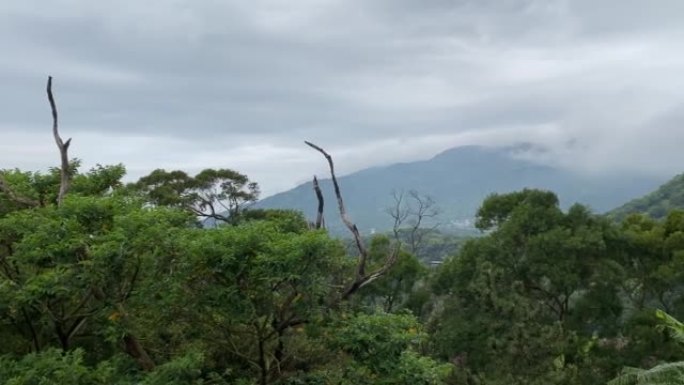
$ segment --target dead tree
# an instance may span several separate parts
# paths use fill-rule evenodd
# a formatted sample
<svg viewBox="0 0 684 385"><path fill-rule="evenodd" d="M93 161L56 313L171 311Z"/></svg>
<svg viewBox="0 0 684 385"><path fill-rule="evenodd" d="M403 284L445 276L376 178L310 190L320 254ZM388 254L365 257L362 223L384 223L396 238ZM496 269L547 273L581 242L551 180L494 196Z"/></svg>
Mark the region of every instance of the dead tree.
<svg viewBox="0 0 684 385"><path fill-rule="evenodd" d="M49 75L46 89L51 111L53 123L52 128L54 138L60 153L61 162L60 169L60 184L57 199L58 207L62 204L63 200L69 189L71 182L71 175L70 164L68 156L68 149L72 140L63 141L59 133L58 118L58 113L52 89L52 76ZM22 205L30 207L36 207L41 205L41 202L35 200L21 195L12 189L7 181L1 173L0 175L0 190L6 195L8 199Z"/></svg>
<svg viewBox="0 0 684 385"><path fill-rule="evenodd" d="M395 239L400 242L407 244L410 252L416 256L423 244L424 236L432 230L436 229L440 225L434 224L428 228L422 228L426 220L439 216L440 210L436 207L436 203L432 197L428 195L421 195L415 190L410 190L408 193L409 202L408 203L404 192L393 192L394 205L385 210L393 219L393 231ZM403 227L404 224L408 224L408 227Z"/></svg>
<svg viewBox="0 0 684 385"><path fill-rule="evenodd" d="M325 227L324 218L324 200L317 177L314 175L313 182L313 188L318 202L316 222L315 221L314 228L316 229L320 229Z"/></svg>
<svg viewBox="0 0 684 385"><path fill-rule="evenodd" d="M393 191L392 196L394 201L394 205L385 209L386 212L392 217L393 221L393 227L392 227L395 240L400 242L400 229L402 225L409 215L409 211L408 207L404 203L404 193L402 190L401 192Z"/></svg>
<svg viewBox="0 0 684 385"><path fill-rule="evenodd" d="M49 75L47 85L47 94L52 113L53 125L52 129L54 138L60 153L61 162L60 173L60 186L57 198L57 205L60 207L69 189L71 182L71 173L68 155L68 150L71 142L71 138L64 142L59 134L58 119L58 114L56 105L52 91L52 76Z"/></svg>
<svg viewBox="0 0 684 385"><path fill-rule="evenodd" d="M386 257L381 267L371 272L366 272L369 255L368 251L357 227L351 220L347 213L336 176L332 157L322 148L310 142L304 141L307 145L321 153L327 160L329 167L339 211L342 221L352 234L359 253L354 277L351 283L345 288L341 294L341 299L345 300L363 287L371 283L384 275L393 265L396 262L399 250L398 247L393 248ZM319 188L317 192L317 197L319 201L319 218L322 214L322 195L318 195Z"/></svg>

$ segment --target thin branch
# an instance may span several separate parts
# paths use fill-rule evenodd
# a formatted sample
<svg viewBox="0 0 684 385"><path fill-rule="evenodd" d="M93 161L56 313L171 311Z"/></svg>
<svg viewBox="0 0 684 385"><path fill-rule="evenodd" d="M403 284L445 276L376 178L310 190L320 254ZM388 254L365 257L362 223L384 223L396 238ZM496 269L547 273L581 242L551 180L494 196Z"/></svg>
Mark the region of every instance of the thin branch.
<svg viewBox="0 0 684 385"><path fill-rule="evenodd" d="M129 286L124 295L122 300L124 301L128 299L131 295L132 294L135 287L142 263L140 256L138 256L137 259L137 263L132 277L130 281Z"/></svg>
<svg viewBox="0 0 684 385"><path fill-rule="evenodd" d="M313 186L317 200L318 204L317 211L317 216L315 224L315 228L318 229L324 228L324 216L323 218L324 210L324 200L322 192L317 178L314 175L313 182Z"/></svg>
<svg viewBox="0 0 684 385"><path fill-rule="evenodd" d="M58 206L61 206L63 200L69 189L71 181L71 174L68 156L68 150L71 142L71 138L64 142L59 134L58 121L58 114L56 105L52 91L52 76L49 76L47 84L47 93L49 102L51 109L53 121L53 135L58 148L60 152L61 164L60 174L61 176L59 193L57 199Z"/></svg>
<svg viewBox="0 0 684 385"><path fill-rule="evenodd" d="M67 342L71 340L76 334L79 330L86 322L88 318L86 317L80 317L69 329L66 334L66 340Z"/></svg>
<svg viewBox="0 0 684 385"><path fill-rule="evenodd" d="M259 363L253 360L251 360L253 359L240 351L244 350L245 349L241 349L236 346L234 341L229 337L225 339L231 344L232 349L232 353L241 358L242 358L248 363L252 365L258 369L260 369L260 367Z"/></svg>
<svg viewBox="0 0 684 385"><path fill-rule="evenodd" d="M396 261L400 248L398 244L393 250L387 257L384 264L380 268L373 272L367 275L362 277L358 277L342 294L342 299L346 300L357 291L385 275L394 264Z"/></svg>
<svg viewBox="0 0 684 385"><path fill-rule="evenodd" d="M71 311L69 315L64 318L74 318L80 311L82 309L87 305L90 299L93 295L93 291L90 289L87 293L76 307Z"/></svg>
<svg viewBox="0 0 684 385"><path fill-rule="evenodd" d="M403 202L404 195L404 191L398 192L396 190L392 192L392 196L394 200L394 206L386 208L386 212L393 218L393 226L392 230L396 241L400 242L401 241L399 236L400 228L409 215L409 210L405 206Z"/></svg>
<svg viewBox="0 0 684 385"><path fill-rule="evenodd" d="M184 207L195 215L199 217L206 218L210 218L215 220L214 227L218 227L218 223L215 221L221 221L227 223L231 222L230 221L229 217L216 213L215 207L212 202L198 195L198 199L201 200L199 207L196 207L192 204L186 204ZM209 208L210 213L206 213L206 208Z"/></svg>
<svg viewBox="0 0 684 385"><path fill-rule="evenodd" d="M411 190L409 193L410 197L417 203L415 209L409 209L409 211L415 218L413 225L410 230L410 250L413 255L417 254L419 248L421 248L423 239L426 233L425 231L421 231L421 226L425 218L433 218L440 214L440 210L434 206L436 202L428 195L422 197L416 190ZM436 228L438 226L434 226L432 229Z"/></svg>

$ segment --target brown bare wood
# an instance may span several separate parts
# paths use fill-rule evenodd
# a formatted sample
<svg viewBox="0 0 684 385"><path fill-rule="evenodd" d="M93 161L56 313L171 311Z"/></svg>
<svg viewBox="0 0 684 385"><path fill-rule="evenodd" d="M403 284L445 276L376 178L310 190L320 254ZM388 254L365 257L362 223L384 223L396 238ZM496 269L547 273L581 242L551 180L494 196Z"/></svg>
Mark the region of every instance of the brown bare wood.
<svg viewBox="0 0 684 385"><path fill-rule="evenodd" d="M124 344L126 352L136 360L142 369L146 371L150 371L155 368L155 364L149 356L138 340L138 339L131 335L126 335L123 339Z"/></svg>
<svg viewBox="0 0 684 385"><path fill-rule="evenodd" d="M372 273L366 274L366 267L369 254L357 227L348 216L341 193L334 169L334 163L331 156L322 148L308 141L304 141L307 145L321 153L326 159L328 163L335 193L341 218L345 225L353 235L359 253L354 280L342 293L341 299L345 300L361 288L376 280L382 276L393 266L396 261L399 250L398 246L393 248L392 252L387 256L382 266Z"/></svg>
<svg viewBox="0 0 684 385"><path fill-rule="evenodd" d="M324 216L323 218L324 210L324 200L323 196L318 180L316 176L314 176L313 181L313 186L317 200L318 204L317 211L317 216L315 224L315 229L320 229L324 227Z"/></svg>
<svg viewBox="0 0 684 385"><path fill-rule="evenodd" d="M368 254L357 227L350 219L346 211L344 203L334 169L334 164L331 156L324 150L320 147L310 142L305 141L306 144L320 152L326 159L329 165L332 180L341 218L345 225L353 235L358 249L360 253L359 259L360 257L357 274L363 276L365 272L365 264Z"/></svg>
<svg viewBox="0 0 684 385"><path fill-rule="evenodd" d="M53 120L53 135L58 148L60 152L61 163L60 174L61 175L60 182L60 186L57 201L59 207L62 203L69 189L71 180L70 166L68 156L68 149L71 142L71 138L64 142L59 134L58 119L58 114L56 105L52 91L52 76L49 75L47 85L47 93Z"/></svg>

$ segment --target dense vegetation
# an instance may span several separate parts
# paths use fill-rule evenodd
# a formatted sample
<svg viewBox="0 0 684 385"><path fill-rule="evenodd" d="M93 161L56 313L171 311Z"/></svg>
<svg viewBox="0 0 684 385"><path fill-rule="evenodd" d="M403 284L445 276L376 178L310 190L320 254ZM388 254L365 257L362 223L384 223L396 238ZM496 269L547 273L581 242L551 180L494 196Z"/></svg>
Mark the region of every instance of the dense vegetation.
<svg viewBox="0 0 684 385"><path fill-rule="evenodd" d="M440 267L430 269L417 257L440 237L419 227L421 212L395 205L393 235L364 239L347 214L334 172L332 158L319 146L306 142L328 159L340 215L354 239L355 253L327 233L323 225L323 195L317 186L318 216L311 223L298 211L248 208L259 196L259 186L241 173L227 169L206 169L193 177L181 171L156 170L133 184L123 185L124 166L99 166L83 174L67 156L70 142L60 139L50 78L47 91L53 114L53 132L61 157L61 166L46 173L0 170L0 383L13 385L56 384L256 384L309 385L326 384L569 384L683 384L684 352L684 300L684 211L670 210L662 221L635 214L617 223L578 204L563 211L554 192L530 189L487 197L477 212L477 226L483 234L458 246Z"/></svg>
<svg viewBox="0 0 684 385"><path fill-rule="evenodd" d="M654 218L660 219L666 217L671 210L676 209L684 209L684 174L680 174L658 188L657 190L642 197L631 201L620 207L611 211L609 215L618 219L623 219L630 214L637 213L645 213Z"/></svg>
<svg viewBox="0 0 684 385"><path fill-rule="evenodd" d="M469 241L439 268L429 269L404 246L385 275L344 297L359 265L339 241L311 225L296 211L243 209L244 203L255 200L259 189L242 174L227 170L206 170L193 178L180 172L156 171L133 185L122 185L123 166L100 167L79 174L74 163L70 192L59 205L60 169L46 174L3 170L0 198L0 383L14 384L604 384L627 367L645 368L684 359L684 348L663 329L654 308L684 318L684 212L672 210L663 222L637 215L616 224L577 204L564 212L552 192L533 190L490 196L479 209L477 225L485 234ZM396 248L396 240L380 235L370 241L368 270L378 268ZM214 228L199 227L199 217L216 215L216 204L227 204L234 210Z"/></svg>

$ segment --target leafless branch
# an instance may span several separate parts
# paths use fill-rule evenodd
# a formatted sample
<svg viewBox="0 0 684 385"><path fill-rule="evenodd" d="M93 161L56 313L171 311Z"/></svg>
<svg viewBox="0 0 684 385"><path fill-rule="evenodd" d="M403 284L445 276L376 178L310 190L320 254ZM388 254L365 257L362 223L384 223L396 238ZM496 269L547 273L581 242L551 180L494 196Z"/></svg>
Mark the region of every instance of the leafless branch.
<svg viewBox="0 0 684 385"><path fill-rule="evenodd" d="M396 240L404 242L408 246L411 253L417 254L423 243L424 236L432 230L436 229L439 225L437 223L429 228L423 228L426 219L436 217L440 213L433 198L427 195L422 195L414 190L409 190L407 199L403 191L399 193L393 192L394 205L385 210L394 219L393 232ZM404 224L408 225L405 231L401 231Z"/></svg>
<svg viewBox="0 0 684 385"><path fill-rule="evenodd" d="M368 254L357 227L349 218L345 208L344 202L342 198L339 186L334 169L334 164L331 156L324 150L320 147L310 142L305 141L306 144L320 152L326 159L329 165L332 180L341 218L345 225L353 234L357 247L360 252L360 258L363 263L360 263L359 268L362 269L358 272L363 275L365 271L365 261Z"/></svg>
<svg viewBox="0 0 684 385"><path fill-rule="evenodd" d="M71 175L68 154L68 149L71 142L71 138L64 142L59 134L58 123L58 114L56 105L52 91L52 76L49 75L47 85L47 94L51 109L53 121L53 135L58 148L60 152L61 164L60 175L61 173L60 187L57 199L58 207L62 204L63 200L69 189L71 181Z"/></svg>
<svg viewBox="0 0 684 385"><path fill-rule="evenodd" d="M396 240L399 241L399 231L401 226L407 218L409 214L409 210L405 206L403 201L404 197L404 191L398 192L396 190L392 192L392 196L394 201L394 205L386 209L386 211L393 219L393 233Z"/></svg>
<svg viewBox="0 0 684 385"><path fill-rule="evenodd" d="M425 231L421 231L421 226L426 218L432 218L438 215L440 211L435 206L435 202L433 198L427 195L422 197L416 190L411 190L409 193L410 197L414 200L415 205L412 209L408 209L415 218L410 230L410 242L411 252L415 254L422 245L422 242L425 235ZM435 225L432 229L436 228Z"/></svg>
<svg viewBox="0 0 684 385"><path fill-rule="evenodd" d="M320 229L324 227L324 200L322 192L317 178L314 175L313 182L313 186L317 200L318 204L317 211L317 216L315 224L315 229Z"/></svg>
<svg viewBox="0 0 684 385"><path fill-rule="evenodd" d="M353 281L342 294L342 298L344 301L361 288L374 281L386 273L396 261L399 249L398 247L394 248L386 258L382 266L378 269L370 274L366 274L366 267L369 254L357 227L351 220L346 211L344 203L334 169L334 164L331 156L322 148L310 142L305 141L306 144L321 153L326 159L328 163L335 193L341 218L345 225L353 235L359 254L356 269L356 273Z"/></svg>

